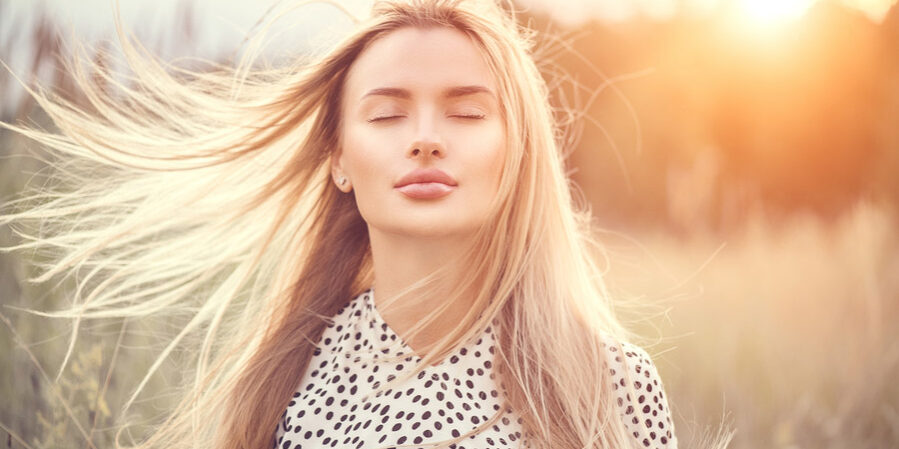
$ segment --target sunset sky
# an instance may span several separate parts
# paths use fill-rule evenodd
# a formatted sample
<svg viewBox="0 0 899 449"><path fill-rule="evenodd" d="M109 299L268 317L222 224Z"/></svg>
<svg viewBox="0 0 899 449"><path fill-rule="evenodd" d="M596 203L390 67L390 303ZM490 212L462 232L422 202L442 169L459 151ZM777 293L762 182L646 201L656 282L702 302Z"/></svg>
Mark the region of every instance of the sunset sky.
<svg viewBox="0 0 899 449"><path fill-rule="evenodd" d="M612 24L642 16L663 22L677 14L701 17L715 17L749 40L774 41L816 3L833 2L850 6L875 21L880 21L896 0L544 0L517 0L516 4L533 12L547 13L563 25L576 26L591 18ZM121 2L121 14L127 25L143 43L166 59L186 57L219 58L234 52L264 13L273 6L292 4L289 0L263 0L252 2L240 0L129 0ZM91 42L114 36L112 0L83 0L76 2L61 0L36 0L27 2L6 2L0 5L0 59L20 77L48 79L50 67L40 67L34 75L35 34L44 20L63 30L70 29L82 39ZM352 22L333 5L313 3L293 10L277 23L274 32L268 33L274 43L266 47L270 53L290 53L331 42L351 28ZM3 82L4 74L0 79L0 97L15 104L22 94L16 83ZM362 15L368 10L373 0L340 0L340 4ZM9 107L0 101L0 112Z"/></svg>

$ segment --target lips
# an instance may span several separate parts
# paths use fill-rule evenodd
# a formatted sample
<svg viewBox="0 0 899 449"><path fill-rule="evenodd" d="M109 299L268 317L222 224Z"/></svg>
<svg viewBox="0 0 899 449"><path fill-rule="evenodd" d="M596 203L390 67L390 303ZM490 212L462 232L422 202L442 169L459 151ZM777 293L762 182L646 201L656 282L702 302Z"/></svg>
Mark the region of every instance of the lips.
<svg viewBox="0 0 899 449"><path fill-rule="evenodd" d="M453 191L458 185L454 178L439 169L433 168L428 169L416 169L406 175L395 184L395 188L408 197L414 199L436 199L447 195Z"/></svg>
<svg viewBox="0 0 899 449"><path fill-rule="evenodd" d="M457 184L455 180L448 174L436 168L431 168L429 169L416 169L406 175L398 181L394 187L402 187L410 184L419 183L439 183L451 186L456 186Z"/></svg>

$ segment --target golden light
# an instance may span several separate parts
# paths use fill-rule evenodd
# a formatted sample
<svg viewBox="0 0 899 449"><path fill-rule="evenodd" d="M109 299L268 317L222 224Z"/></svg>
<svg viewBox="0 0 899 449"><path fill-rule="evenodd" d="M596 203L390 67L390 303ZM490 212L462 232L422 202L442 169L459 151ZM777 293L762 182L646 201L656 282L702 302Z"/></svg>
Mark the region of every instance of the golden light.
<svg viewBox="0 0 899 449"><path fill-rule="evenodd" d="M898 0L842 0L842 3L846 5L857 9L863 12L870 18L878 22L882 20L885 15L889 10Z"/></svg>
<svg viewBox="0 0 899 449"><path fill-rule="evenodd" d="M779 25L799 19L817 0L738 0L738 11L741 17L753 24L766 27Z"/></svg>

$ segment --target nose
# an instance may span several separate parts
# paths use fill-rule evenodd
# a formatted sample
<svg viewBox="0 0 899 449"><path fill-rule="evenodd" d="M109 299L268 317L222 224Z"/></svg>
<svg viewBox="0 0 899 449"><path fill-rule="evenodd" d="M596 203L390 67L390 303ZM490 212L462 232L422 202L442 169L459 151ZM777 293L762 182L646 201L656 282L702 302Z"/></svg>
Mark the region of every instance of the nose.
<svg viewBox="0 0 899 449"><path fill-rule="evenodd" d="M446 150L436 130L437 124L433 119L432 114L426 112L420 115L417 132L417 137L408 148L406 152L407 157L415 159L424 158L424 159L435 158L442 158L446 156Z"/></svg>
<svg viewBox="0 0 899 449"><path fill-rule="evenodd" d="M443 158L445 155L445 151L440 143L433 140L417 140L412 144L407 152L407 156L414 159L423 158Z"/></svg>

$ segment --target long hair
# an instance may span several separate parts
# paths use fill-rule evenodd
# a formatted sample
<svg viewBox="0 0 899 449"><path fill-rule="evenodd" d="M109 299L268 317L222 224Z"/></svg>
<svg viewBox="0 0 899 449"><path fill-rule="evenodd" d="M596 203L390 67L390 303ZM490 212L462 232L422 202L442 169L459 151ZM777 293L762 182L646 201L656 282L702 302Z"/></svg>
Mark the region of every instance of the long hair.
<svg viewBox="0 0 899 449"><path fill-rule="evenodd" d="M329 180L329 161L340 142L342 89L349 67L374 40L403 27L449 27L463 32L477 44L496 79L508 145L498 196L488 224L479 230L460 263L468 268L452 280L459 288L447 289L448 270L437 271L385 303L439 291L450 305L461 292L475 291L473 308L455 330L428 348L420 365L395 381L400 382L474 338L483 327L495 323L498 339L496 361L508 403L521 417L531 447L573 448L627 448L634 440L617 414L602 343L633 338L617 319L595 258L596 248L589 210L575 204L564 168L562 132L548 103L549 91L535 62L533 32L517 24L514 11L492 1L415 0L378 2L356 29L322 57L301 59L282 68L258 68L250 57L233 66L193 72L161 64L128 38L120 39L133 76L128 84L96 67L86 71L76 60L71 70L88 103L85 107L43 91L31 92L59 129L57 134L13 124L1 124L41 143L54 152L57 183L12 203L19 211L0 217L1 222L38 220L40 233L19 232L26 241L12 249L42 249L55 258L35 280L45 281L62 273L79 273L70 308L44 314L73 319L72 349L81 321L104 317L188 316L187 324L171 340L124 407L128 409L160 364L177 348L195 344L197 358L181 400L140 448L271 448L277 423L304 371L330 316L373 282L371 251L366 227L352 195L343 194ZM443 311L440 307L409 331L413 335ZM493 424L498 414L471 432Z"/></svg>

